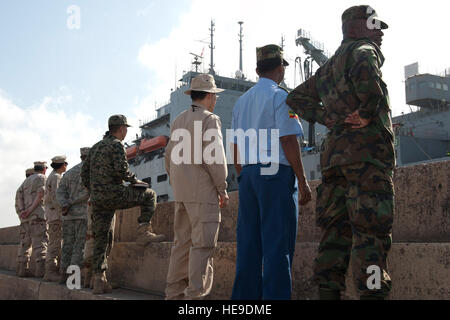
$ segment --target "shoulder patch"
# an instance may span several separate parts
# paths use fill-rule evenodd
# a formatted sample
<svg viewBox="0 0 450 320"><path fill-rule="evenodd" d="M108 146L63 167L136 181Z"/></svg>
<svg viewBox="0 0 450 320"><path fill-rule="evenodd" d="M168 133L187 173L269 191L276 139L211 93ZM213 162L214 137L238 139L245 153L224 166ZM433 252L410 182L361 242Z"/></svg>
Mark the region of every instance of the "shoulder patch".
<svg viewBox="0 0 450 320"><path fill-rule="evenodd" d="M293 111L291 110L289 110L289 118L294 119L299 119L298 115Z"/></svg>

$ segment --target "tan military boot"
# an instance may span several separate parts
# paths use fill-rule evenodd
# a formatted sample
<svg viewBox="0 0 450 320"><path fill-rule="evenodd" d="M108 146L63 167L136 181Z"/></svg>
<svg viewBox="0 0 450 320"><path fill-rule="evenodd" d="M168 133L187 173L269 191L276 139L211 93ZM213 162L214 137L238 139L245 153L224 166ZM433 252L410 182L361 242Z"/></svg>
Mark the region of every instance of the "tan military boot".
<svg viewBox="0 0 450 320"><path fill-rule="evenodd" d="M45 260L39 260L41 261L36 261L34 277L41 278L44 276L45 272Z"/></svg>
<svg viewBox="0 0 450 320"><path fill-rule="evenodd" d="M105 272L102 273L93 275L93 294L98 294L111 293L112 289L110 285L109 285L107 281Z"/></svg>
<svg viewBox="0 0 450 320"><path fill-rule="evenodd" d="M59 284L63 284L66 285L68 277L69 277L69 274L63 273L61 273L59 277Z"/></svg>
<svg viewBox="0 0 450 320"><path fill-rule="evenodd" d="M82 274L83 284L83 288L92 288L92 284L91 286L92 280L92 272L91 268L85 268L87 267L83 268Z"/></svg>
<svg viewBox="0 0 450 320"><path fill-rule="evenodd" d="M20 262L18 267L18 271L17 273L18 277L32 277L33 275L27 267L27 263L25 262Z"/></svg>
<svg viewBox="0 0 450 320"><path fill-rule="evenodd" d="M144 246L152 242L161 242L165 240L165 235L161 234L162 235L158 235L153 232L151 223L147 223L139 225L137 232L137 236L136 243L137 245Z"/></svg>
<svg viewBox="0 0 450 320"><path fill-rule="evenodd" d="M56 266L48 266L45 271L44 278L43 276L43 281L50 282L59 282L60 280L60 274L57 269Z"/></svg>

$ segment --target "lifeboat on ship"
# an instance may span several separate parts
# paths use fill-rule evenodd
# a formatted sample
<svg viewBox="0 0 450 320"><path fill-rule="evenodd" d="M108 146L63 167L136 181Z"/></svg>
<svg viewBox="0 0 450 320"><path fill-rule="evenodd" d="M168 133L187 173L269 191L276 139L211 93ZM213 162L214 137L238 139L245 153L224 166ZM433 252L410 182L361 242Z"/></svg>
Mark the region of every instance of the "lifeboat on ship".
<svg viewBox="0 0 450 320"><path fill-rule="evenodd" d="M146 139L142 140L139 147L139 151L142 153L146 153L158 150L163 148L167 146L168 141L168 137L166 136L160 136L150 139Z"/></svg>
<svg viewBox="0 0 450 320"><path fill-rule="evenodd" d="M137 155L137 153L138 149L136 145L134 145L132 146L127 148L126 151L127 160L129 160L134 159Z"/></svg>

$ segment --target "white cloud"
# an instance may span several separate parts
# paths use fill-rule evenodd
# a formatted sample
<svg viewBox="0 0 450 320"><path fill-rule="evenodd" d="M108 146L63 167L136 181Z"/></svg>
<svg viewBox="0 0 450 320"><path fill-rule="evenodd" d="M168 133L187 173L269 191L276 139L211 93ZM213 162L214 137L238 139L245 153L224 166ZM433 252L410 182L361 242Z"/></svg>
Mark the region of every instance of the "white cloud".
<svg viewBox="0 0 450 320"><path fill-rule="evenodd" d="M63 109L64 105L72 101L72 95L44 98L42 103L25 108L15 105L7 96L5 92L0 91L0 139L0 146L2 153L0 160L0 178L2 182L0 186L0 202L4 207L3 213L0 219L0 227L16 225L20 222L15 213L14 204L15 192L25 178L25 169L32 167L34 161L46 161L50 163L53 156L65 154L69 163L69 168L79 163L79 148L93 145L101 136L103 130L90 127L90 117L80 113L69 115Z"/></svg>
<svg viewBox="0 0 450 320"><path fill-rule="evenodd" d="M303 55L303 49L295 46L295 38L298 29L303 28L311 32L313 37L324 44L326 49L332 53L336 50L342 40L341 27L341 14L347 7L360 4L360 1L348 0L333 1L327 0L306 3L301 1L281 0L275 2L267 0L231 0L227 1L211 0L193 0L190 8L182 17L167 37L153 43L143 44L138 55L139 62L150 70L152 76L148 96L140 100L134 111L138 118L148 118L154 109L155 101L161 103L169 99L170 89L175 87L175 79L181 78L182 72L190 70L191 52L199 54L204 50L204 60L205 72L209 67L210 55L208 45L197 41L202 40L209 41L209 30L211 17L216 22L214 61L216 70L222 76L233 76L239 65L238 21L244 21L244 50L243 54L244 72L252 81L256 79L255 67L256 63L255 47L271 43L280 44L282 34L285 38L285 52L291 64L286 73L286 82L290 87L294 87L294 60L299 55ZM383 71L390 93L394 116L410 109L405 104L403 77L403 67L418 60L422 66L421 71L437 72L450 66L446 52L450 52L450 43L441 37L447 28L446 22L449 3L445 1L424 2L416 0L406 2L382 0L372 0L371 4L377 11L380 17L385 19L391 27L385 33L385 40L382 48L386 61Z"/></svg>

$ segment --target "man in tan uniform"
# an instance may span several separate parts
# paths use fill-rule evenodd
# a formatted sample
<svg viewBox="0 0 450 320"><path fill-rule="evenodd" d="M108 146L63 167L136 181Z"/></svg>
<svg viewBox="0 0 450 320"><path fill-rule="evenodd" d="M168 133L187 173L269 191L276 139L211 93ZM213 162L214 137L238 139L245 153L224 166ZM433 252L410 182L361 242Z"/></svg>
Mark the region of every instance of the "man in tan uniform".
<svg viewBox="0 0 450 320"><path fill-rule="evenodd" d="M50 174L46 182L45 193L45 198L44 202L45 206L45 215L48 228L48 236L49 238L46 259L46 268L44 277L44 281L58 282L60 278L59 268L59 264L61 256L62 226L61 217L62 213L62 209L56 198L56 193L63 173L66 171L68 163L66 161L66 156L55 156L52 160L51 166L54 170Z"/></svg>
<svg viewBox="0 0 450 320"><path fill-rule="evenodd" d="M19 262L18 275L22 277L33 275L36 277L43 277L45 270L45 258L47 246L47 232L44 216L44 211L43 200L45 189L46 176L45 175L47 167L46 162L35 162L34 171L35 173L27 178L19 189L22 189L16 197L16 210L21 220L20 231L20 244L18 256L18 264ZM32 270L28 265L30 255L29 253L30 245L32 248L32 262L35 263L34 273L28 270Z"/></svg>
<svg viewBox="0 0 450 320"><path fill-rule="evenodd" d="M229 198L226 191L227 164L222 139L220 118L213 113L217 98L216 93L224 91L217 88L213 76L206 74L201 74L191 81L191 89L184 92L192 98L192 106L178 116L172 125L171 132L171 139L166 149L165 163L175 198L174 239L167 278L166 299L202 299L210 293L213 281L213 252L217 244L221 216L219 207L223 208L228 204ZM210 143L203 143L203 138L206 130L216 138ZM207 157L208 151L212 150L210 146L214 146L214 156ZM180 163L180 145L185 147L182 152L184 156ZM179 134L183 136L182 141L178 144Z"/></svg>
<svg viewBox="0 0 450 320"><path fill-rule="evenodd" d="M20 247L18 252L18 256L17 274L22 277L27 276L32 276L27 269L22 269L22 273L19 275L20 265L20 261L24 260L22 254L26 254L26 261L28 261L30 253L29 250L31 247L31 237L27 230L29 230L29 227L21 227L29 222L24 222L22 218L20 217L20 213L25 210L24 205L24 186L26 179L16 191L15 204L16 213L18 214L21 224L20 230L23 231L20 235ZM34 174L34 168L28 168L25 172L27 178ZM23 247L27 249L22 252L21 248Z"/></svg>

